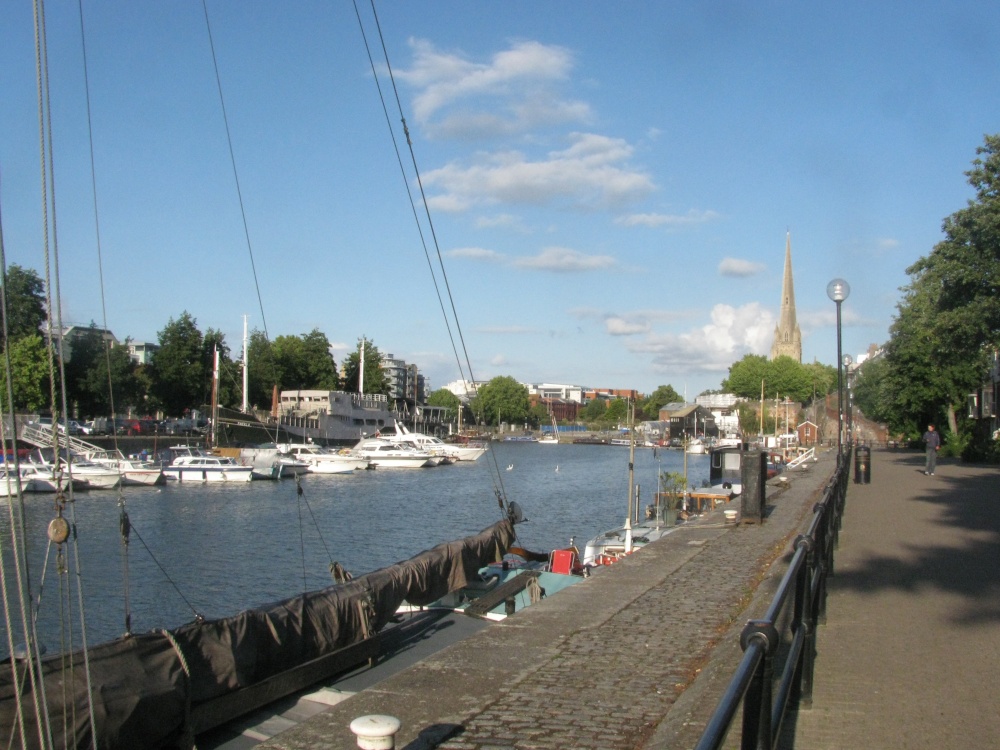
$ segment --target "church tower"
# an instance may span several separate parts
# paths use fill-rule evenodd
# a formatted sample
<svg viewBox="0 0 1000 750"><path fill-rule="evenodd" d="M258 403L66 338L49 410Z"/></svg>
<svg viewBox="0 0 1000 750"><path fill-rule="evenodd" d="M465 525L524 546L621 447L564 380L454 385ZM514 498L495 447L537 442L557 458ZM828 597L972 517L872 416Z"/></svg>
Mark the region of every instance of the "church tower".
<svg viewBox="0 0 1000 750"><path fill-rule="evenodd" d="M769 359L773 360L780 356L788 356L801 364L802 354L801 333L796 318L794 291L792 271L790 241L790 232L786 237L786 248L780 312Z"/></svg>

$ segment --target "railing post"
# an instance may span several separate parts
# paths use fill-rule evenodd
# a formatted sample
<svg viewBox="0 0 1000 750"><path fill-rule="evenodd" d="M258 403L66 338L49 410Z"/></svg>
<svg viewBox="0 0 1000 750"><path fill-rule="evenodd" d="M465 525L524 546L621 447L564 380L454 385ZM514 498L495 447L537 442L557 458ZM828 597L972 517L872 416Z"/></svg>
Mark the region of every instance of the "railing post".
<svg viewBox="0 0 1000 750"><path fill-rule="evenodd" d="M812 698L816 649L816 629L817 625L816 604L813 597L813 580L817 580L816 598L822 601L825 597L822 590L825 585L823 572L818 568L822 565L822 558L816 554L817 540L808 536L800 536L796 541L796 548L802 548L807 551L801 584L801 619L798 626L802 628L802 640L803 644L798 678L796 682L797 690L796 701L801 707L810 708L812 704Z"/></svg>
<svg viewBox="0 0 1000 750"><path fill-rule="evenodd" d="M759 668L755 671L744 701L741 743L742 750L771 750L772 685L773 681L773 659L780 637L774 624L766 620L749 620L741 634L741 645L744 651L755 641L763 647L763 657Z"/></svg>

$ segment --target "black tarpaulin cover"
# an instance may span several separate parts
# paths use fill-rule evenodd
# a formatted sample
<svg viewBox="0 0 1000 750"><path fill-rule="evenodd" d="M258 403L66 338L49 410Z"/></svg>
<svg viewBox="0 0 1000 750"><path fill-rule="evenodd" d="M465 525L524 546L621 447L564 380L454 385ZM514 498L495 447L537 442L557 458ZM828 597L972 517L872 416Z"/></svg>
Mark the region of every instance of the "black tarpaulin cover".
<svg viewBox="0 0 1000 750"><path fill-rule="evenodd" d="M153 632L114 641L89 649L97 745L104 750L152 750L176 747L184 735L186 708L216 699L358 642L382 629L403 602L424 606L476 579L480 568L501 558L514 540L513 524L506 519L473 536L440 545L407 560L350 581L217 620L191 622L168 632ZM42 660L50 729L55 747L88 748L92 738L82 651L63 657L50 657ZM40 748L34 705L23 661L12 665L9 659L0 665L0 744ZM18 704L23 712L25 732L19 728Z"/></svg>

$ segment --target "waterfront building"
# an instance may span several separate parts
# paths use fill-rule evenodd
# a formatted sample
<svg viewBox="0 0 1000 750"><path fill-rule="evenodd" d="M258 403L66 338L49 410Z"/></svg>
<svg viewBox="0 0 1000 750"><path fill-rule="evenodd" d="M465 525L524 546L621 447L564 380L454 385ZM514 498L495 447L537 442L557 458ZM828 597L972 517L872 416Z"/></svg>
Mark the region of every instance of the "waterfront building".
<svg viewBox="0 0 1000 750"><path fill-rule="evenodd" d="M801 332L796 317L795 303L790 244L790 232L786 236L786 248L782 289L781 305L770 355L771 361L783 355L790 357L800 364L802 360L802 349Z"/></svg>

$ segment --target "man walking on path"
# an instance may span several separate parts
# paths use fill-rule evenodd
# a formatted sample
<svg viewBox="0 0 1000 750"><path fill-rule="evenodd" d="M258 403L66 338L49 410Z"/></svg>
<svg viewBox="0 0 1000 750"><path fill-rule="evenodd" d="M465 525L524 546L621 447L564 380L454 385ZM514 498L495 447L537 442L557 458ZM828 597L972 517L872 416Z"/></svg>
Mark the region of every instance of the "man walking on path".
<svg viewBox="0 0 1000 750"><path fill-rule="evenodd" d="M927 431L923 436L926 448L925 475L934 476L936 465L936 456L941 443L939 434L935 429L934 424L929 424Z"/></svg>

